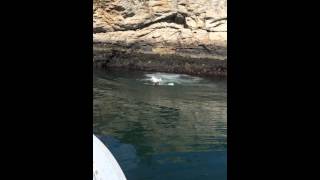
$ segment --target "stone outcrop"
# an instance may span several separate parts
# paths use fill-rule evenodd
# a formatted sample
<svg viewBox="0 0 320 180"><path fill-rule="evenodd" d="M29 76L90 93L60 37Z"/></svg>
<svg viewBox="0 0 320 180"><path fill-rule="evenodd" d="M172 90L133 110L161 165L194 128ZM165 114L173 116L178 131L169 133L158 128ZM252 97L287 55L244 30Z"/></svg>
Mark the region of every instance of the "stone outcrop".
<svg viewBox="0 0 320 180"><path fill-rule="evenodd" d="M183 57L195 60L200 59L212 60L212 62L218 62L219 66L224 63L223 68L226 72L227 48L227 0L94 0L93 28L94 56L94 60L101 60L105 59L111 62L110 59L115 58L115 52L121 52L120 54L128 54L139 57L143 55L158 57L165 61L166 57Z"/></svg>

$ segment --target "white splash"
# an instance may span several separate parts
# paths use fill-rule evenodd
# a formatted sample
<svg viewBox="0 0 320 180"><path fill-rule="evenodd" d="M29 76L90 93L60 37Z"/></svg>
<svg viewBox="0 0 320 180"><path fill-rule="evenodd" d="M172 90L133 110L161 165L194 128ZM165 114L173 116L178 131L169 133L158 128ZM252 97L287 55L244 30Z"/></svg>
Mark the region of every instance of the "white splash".
<svg viewBox="0 0 320 180"><path fill-rule="evenodd" d="M151 79L152 82L155 83L159 83L163 80L162 79L158 77L152 76Z"/></svg>
<svg viewBox="0 0 320 180"><path fill-rule="evenodd" d="M145 77L147 77L141 80L146 82L146 84L153 85L176 86L174 85L193 85L199 83L202 79L202 78L190 76L189 75L179 74L161 73L154 73L150 74L145 74Z"/></svg>

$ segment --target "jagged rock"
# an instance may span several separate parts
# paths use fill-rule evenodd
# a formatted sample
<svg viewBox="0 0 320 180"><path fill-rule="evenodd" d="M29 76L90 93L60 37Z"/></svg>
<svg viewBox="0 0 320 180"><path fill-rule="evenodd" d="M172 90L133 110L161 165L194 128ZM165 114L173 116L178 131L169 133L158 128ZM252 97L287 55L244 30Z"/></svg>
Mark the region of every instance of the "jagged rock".
<svg viewBox="0 0 320 180"><path fill-rule="evenodd" d="M93 12L93 40L94 44L105 44L105 47L112 45L112 48L118 47L125 49L133 49L137 52L152 54L171 54L180 55L186 57L220 59L226 60L227 52L227 0L94 0Z"/></svg>

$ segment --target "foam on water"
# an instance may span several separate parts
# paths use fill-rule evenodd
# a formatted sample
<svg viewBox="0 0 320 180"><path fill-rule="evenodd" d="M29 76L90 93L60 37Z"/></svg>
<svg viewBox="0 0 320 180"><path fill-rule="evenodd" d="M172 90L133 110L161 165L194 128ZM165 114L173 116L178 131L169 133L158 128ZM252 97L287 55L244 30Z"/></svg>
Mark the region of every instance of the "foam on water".
<svg viewBox="0 0 320 180"><path fill-rule="evenodd" d="M179 85L185 85L196 84L200 83L201 80L202 82L202 78L198 77L188 76L190 75L179 74L161 73L148 73L150 74L145 74L145 78L141 79L141 80L145 82L145 84L154 85L170 86Z"/></svg>

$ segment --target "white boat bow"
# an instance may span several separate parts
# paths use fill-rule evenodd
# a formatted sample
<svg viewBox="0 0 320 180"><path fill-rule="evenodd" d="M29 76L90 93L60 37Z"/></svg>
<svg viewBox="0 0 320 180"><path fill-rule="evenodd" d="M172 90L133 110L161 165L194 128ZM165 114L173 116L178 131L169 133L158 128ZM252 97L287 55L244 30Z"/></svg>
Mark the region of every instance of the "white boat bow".
<svg viewBox="0 0 320 180"><path fill-rule="evenodd" d="M126 180L126 178L121 168L116 160L112 154L104 144L94 135L93 136L93 180Z"/></svg>

